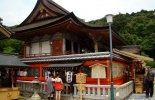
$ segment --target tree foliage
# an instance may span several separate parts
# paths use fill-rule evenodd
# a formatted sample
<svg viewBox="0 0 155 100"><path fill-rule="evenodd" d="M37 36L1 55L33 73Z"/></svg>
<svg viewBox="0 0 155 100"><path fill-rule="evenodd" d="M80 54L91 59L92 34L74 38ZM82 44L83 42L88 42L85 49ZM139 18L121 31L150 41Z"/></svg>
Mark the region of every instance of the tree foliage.
<svg viewBox="0 0 155 100"><path fill-rule="evenodd" d="M0 17L0 22L3 21L2 17L1 19Z"/></svg>
<svg viewBox="0 0 155 100"><path fill-rule="evenodd" d="M114 16L113 22L112 26L119 35L130 45L140 45L141 47L141 51L142 55L148 56L150 57L155 58L155 18L154 11L150 11L142 10L140 12L128 14L129 13L123 14L119 13L119 14ZM90 21L90 23L99 25L103 25L104 26L108 24L106 24L106 20L105 18L101 18L101 19Z"/></svg>
<svg viewBox="0 0 155 100"><path fill-rule="evenodd" d="M18 54L23 55L23 42L19 40L13 39L4 39L6 40L2 39L4 40L0 40L0 51L6 53L20 53Z"/></svg>
<svg viewBox="0 0 155 100"><path fill-rule="evenodd" d="M7 53L18 53L19 55L23 55L23 41L18 40L9 38L6 39L1 36L0 37L0 52ZM8 30L17 26L18 25L15 25L11 27L7 27L5 26ZM0 22L4 19L0 18Z"/></svg>

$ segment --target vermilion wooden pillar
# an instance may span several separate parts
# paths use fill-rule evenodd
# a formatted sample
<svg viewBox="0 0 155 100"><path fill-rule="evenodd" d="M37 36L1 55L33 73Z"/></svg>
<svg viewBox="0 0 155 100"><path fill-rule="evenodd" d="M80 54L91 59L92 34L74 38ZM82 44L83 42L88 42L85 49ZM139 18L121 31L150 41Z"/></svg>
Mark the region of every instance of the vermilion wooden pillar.
<svg viewBox="0 0 155 100"><path fill-rule="evenodd" d="M43 77L42 75L43 75L42 71L43 73L42 68L43 67L39 67L40 71L40 75L38 76Z"/></svg>
<svg viewBox="0 0 155 100"><path fill-rule="evenodd" d="M78 72L82 72L82 67L80 65Z"/></svg>

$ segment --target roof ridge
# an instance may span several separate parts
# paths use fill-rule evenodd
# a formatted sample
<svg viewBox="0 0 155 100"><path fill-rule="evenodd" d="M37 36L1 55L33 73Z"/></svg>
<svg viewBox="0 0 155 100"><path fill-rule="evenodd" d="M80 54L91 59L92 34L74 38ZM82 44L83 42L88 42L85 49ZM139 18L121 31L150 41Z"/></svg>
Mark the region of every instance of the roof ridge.
<svg viewBox="0 0 155 100"><path fill-rule="evenodd" d="M46 0L53 4L57 6L59 8L67 12L67 13L71 13L63 7L58 4L52 0Z"/></svg>

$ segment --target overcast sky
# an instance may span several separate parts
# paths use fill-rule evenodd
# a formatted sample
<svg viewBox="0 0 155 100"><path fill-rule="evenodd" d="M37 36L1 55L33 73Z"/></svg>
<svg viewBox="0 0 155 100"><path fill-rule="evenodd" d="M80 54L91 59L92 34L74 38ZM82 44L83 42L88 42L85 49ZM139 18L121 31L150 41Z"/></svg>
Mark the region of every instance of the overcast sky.
<svg viewBox="0 0 155 100"><path fill-rule="evenodd" d="M142 10L153 11L155 8L155 1L153 0L52 0L70 12L72 12L78 17L82 19L85 19L85 21L89 21L99 19L103 17L107 14L112 14L117 15L115 14L123 13L123 14L127 13L131 14L133 12L138 12ZM7 26L11 26L19 24L25 20L31 12L33 9L37 1L38 0L0 0L0 16L3 20L2 23Z"/></svg>

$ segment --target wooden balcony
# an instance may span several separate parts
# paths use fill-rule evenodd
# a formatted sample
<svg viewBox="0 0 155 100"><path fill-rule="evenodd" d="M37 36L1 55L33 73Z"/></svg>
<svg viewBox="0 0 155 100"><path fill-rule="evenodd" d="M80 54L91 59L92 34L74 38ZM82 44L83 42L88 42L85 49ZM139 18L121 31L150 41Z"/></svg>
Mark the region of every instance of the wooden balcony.
<svg viewBox="0 0 155 100"><path fill-rule="evenodd" d="M59 52L54 54L48 53L34 54L28 54L27 53L26 58L31 58L40 57L53 56L67 55L74 54L74 53L69 52L71 51L67 51L63 53L59 53Z"/></svg>

